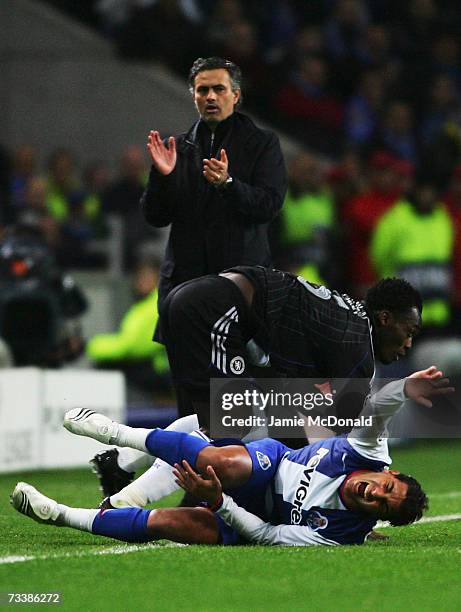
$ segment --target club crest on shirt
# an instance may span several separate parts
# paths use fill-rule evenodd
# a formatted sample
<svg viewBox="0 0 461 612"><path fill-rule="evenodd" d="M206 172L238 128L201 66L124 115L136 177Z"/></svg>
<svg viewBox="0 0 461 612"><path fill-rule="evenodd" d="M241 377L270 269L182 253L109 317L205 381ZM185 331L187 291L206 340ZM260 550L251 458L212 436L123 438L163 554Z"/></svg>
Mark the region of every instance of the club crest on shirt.
<svg viewBox="0 0 461 612"><path fill-rule="evenodd" d="M328 525L328 519L322 515L317 511L312 511L307 514L306 519L306 523L312 530L316 531L320 529L325 529Z"/></svg>
<svg viewBox="0 0 461 612"><path fill-rule="evenodd" d="M264 454L259 451L256 451L256 456L259 464L262 470L266 470L270 468L271 466L271 462L268 456Z"/></svg>
<svg viewBox="0 0 461 612"><path fill-rule="evenodd" d="M229 366L231 371L234 375L238 375L242 374L245 370L245 362L242 356L234 356L230 362L230 366Z"/></svg>

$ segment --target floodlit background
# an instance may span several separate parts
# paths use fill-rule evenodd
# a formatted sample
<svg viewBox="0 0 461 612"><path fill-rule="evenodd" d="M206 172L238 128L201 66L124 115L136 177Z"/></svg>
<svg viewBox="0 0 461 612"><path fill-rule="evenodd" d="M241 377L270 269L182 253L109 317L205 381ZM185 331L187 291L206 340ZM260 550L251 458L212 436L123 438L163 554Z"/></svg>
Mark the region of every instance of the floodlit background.
<svg viewBox="0 0 461 612"><path fill-rule="evenodd" d="M291 182L283 211L270 228L275 267L301 273L308 279L362 298L368 286L382 276L403 275L424 293L425 327L410 357L379 372L390 378L436 363L456 382L461 379L461 12L457 0L79 0L1 0L0 5L0 239L19 251L29 246L11 239L11 226L39 226L50 252L28 251L29 270L2 255L0 282L0 470L2 477L3 534L11 533L12 515L5 505L11 482L26 477L22 471L84 465L100 445L84 439L73 440L60 426L64 411L76 405L94 408L133 425L164 426L176 416L164 350L150 341L155 322L148 317L135 354L126 351L113 335L130 308L153 293L168 231L149 228L142 219L138 203L148 176L147 133L157 128L164 137L186 131L197 118L185 80L196 57L218 55L235 61L243 69L243 111L280 135ZM422 481L428 472L428 492L436 495L432 516L459 513L461 453L458 440L438 440L434 446L408 441L397 451L401 467L409 466ZM375 559L385 552L399 560L401 575L416 565L443 590L451 588L440 573L431 572L431 559L459 539L459 529L425 526L387 545L371 544ZM291 580L259 572L254 587L241 586L257 565L264 568L267 557L258 558L231 584L240 592L264 592L267 610L277 598L291 609L308 607L292 594ZM88 472L36 472L41 484L54 486L76 504L97 503L97 486ZM55 297L37 295L29 302L12 290L12 280L35 278L44 271L53 275L57 295L68 298L69 309L64 322L55 313ZM1 554L49 554L47 536L36 525L4 542ZM210 609L200 598L200 577L195 575L193 608ZM321 571L336 582L327 552L322 551ZM175 552L163 562L162 580L168 582ZM231 558L221 577L207 584L210 591L237 565ZM302 573L306 581L316 557L309 551ZM360 570L367 557L366 551L353 570L361 591ZM457 550L451 547L444 572L448 575ZM323 581L321 602L334 609ZM168 609L168 589L164 589L159 609ZM286 562L278 560L274 574L282 576ZM82 581L92 560L78 566ZM61 545L66 554L71 552L71 536ZM62 341L58 353L49 350L55 339ZM453 478L438 480L437 468ZM315 601L315 589L309 591L309 608ZM143 569L155 573L156 559ZM373 581L376 591L393 591ZM11 574L6 574L5 590L11 587ZM440 423L446 437L446 411ZM50 587L36 578L35 588ZM36 536L39 553L30 551ZM286 560L295 574L299 564ZM408 584L420 584L412 572ZM296 588L302 592L308 585L298 581ZM117 569L117 557L110 560L112 571ZM179 598L176 606L187 606L187 600ZM193 553L183 561L194 565ZM385 604L399 609L391 597ZM426 591L426 604L434 593Z"/></svg>

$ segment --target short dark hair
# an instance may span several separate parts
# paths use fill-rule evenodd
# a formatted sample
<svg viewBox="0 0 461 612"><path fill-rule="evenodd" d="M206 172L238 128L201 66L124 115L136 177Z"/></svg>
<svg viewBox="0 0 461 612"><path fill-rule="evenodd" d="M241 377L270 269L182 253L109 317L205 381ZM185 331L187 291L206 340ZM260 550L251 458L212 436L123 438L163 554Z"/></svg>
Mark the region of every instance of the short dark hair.
<svg viewBox="0 0 461 612"><path fill-rule="evenodd" d="M188 79L189 89L192 94L194 91L195 78L198 73L206 70L225 69L229 74L232 91L235 91L241 89L242 75L240 67L231 61L220 57L211 57L205 58L199 57L194 62L190 70ZM240 103L241 97L237 104L238 105Z"/></svg>
<svg viewBox="0 0 461 612"><path fill-rule="evenodd" d="M420 293L407 281L401 278L384 278L377 283L368 290L365 299L366 308L371 312L377 312L381 310L386 310L398 314L404 314L413 307L416 307L421 316L423 305Z"/></svg>
<svg viewBox="0 0 461 612"><path fill-rule="evenodd" d="M420 519L423 513L429 506L428 499L419 482L411 476L403 474L396 474L395 478L407 484L408 488L407 494L405 498L401 503L398 509L394 511L389 515L388 519L393 526L401 526L410 524Z"/></svg>

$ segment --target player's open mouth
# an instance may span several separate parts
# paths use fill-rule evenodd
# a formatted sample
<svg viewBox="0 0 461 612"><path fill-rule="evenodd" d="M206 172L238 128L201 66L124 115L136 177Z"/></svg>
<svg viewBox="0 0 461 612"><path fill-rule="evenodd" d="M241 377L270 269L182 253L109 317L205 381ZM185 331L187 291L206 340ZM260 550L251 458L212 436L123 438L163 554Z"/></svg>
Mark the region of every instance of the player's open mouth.
<svg viewBox="0 0 461 612"><path fill-rule="evenodd" d="M356 485L355 490L356 494L360 497L364 499L365 499L365 492L367 487L369 483L362 481Z"/></svg>
<svg viewBox="0 0 461 612"><path fill-rule="evenodd" d="M205 110L207 111L205 112L210 112L214 113L219 111L219 108L216 106L207 106Z"/></svg>

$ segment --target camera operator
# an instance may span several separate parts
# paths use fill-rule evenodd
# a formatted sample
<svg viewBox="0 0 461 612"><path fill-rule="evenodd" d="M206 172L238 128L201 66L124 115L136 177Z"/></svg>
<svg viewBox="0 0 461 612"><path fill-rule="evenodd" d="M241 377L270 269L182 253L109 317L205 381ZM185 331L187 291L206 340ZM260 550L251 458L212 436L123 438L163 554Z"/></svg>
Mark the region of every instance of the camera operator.
<svg viewBox="0 0 461 612"><path fill-rule="evenodd" d="M63 273L56 267L53 256L37 226L32 224L22 224L6 228L0 239L0 337L7 345L12 355L14 366L27 366L32 365L40 367L57 368L81 355L84 347L80 323L80 318L87 308L86 298L70 276Z"/></svg>

